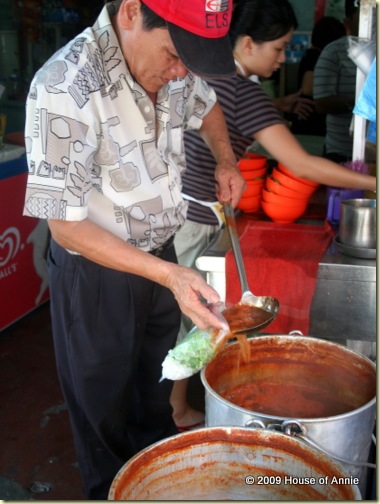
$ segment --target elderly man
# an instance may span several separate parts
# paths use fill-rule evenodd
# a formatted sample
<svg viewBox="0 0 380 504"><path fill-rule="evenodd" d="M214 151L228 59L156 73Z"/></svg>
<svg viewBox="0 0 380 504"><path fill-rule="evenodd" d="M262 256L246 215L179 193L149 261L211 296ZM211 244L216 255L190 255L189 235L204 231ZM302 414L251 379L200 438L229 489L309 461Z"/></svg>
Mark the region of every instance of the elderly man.
<svg viewBox="0 0 380 504"><path fill-rule="evenodd" d="M37 73L32 83L27 101L26 139L29 173L24 214L47 219L52 237L48 260L53 334L59 378L68 409L86 497L90 499L106 499L111 481L122 465L133 455L153 442L176 433L169 401L172 382L159 382L162 362L177 338L181 310L201 328L221 325L206 303L217 303L220 297L195 270L177 265L173 237L185 220L187 204L181 197L181 173L185 168L183 133L185 129L197 129L210 147L217 162L215 173L217 199L236 205L244 187L229 140L225 120L212 89L199 77L216 78L235 73L228 33L233 1L206 2L202 0L120 0L106 3L93 27L85 30L50 59Z"/></svg>

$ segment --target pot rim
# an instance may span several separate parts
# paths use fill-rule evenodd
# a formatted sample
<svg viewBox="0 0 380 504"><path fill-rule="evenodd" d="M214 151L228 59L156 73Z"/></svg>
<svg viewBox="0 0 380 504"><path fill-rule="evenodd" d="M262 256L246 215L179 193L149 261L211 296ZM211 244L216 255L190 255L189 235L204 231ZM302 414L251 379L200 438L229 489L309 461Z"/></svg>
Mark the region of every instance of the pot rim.
<svg viewBox="0 0 380 504"><path fill-rule="evenodd" d="M169 454L178 450L190 448L193 446L200 445L206 442L210 445L215 444L241 443L245 436L252 438L252 444L257 443L260 445L271 442L277 438L288 445L282 450L290 457L295 456L291 450L300 450L303 455L307 455L322 463L328 464L330 469L335 472L336 477L351 477L346 469L338 462L316 448L310 445L300 438L288 436L284 433L272 430L254 429L247 427L230 425L232 426L218 426L204 427L185 432L179 433L160 440L148 446L137 453L124 463L122 467L117 472L111 484L108 494L108 500L114 500L120 480L128 468L138 463L139 459L144 459L148 457L150 453L154 456L153 460L161 456L154 457L156 450L163 446L168 445L168 449L164 454ZM361 494L358 484L345 484L351 488L354 500L361 500ZM197 438L200 434L204 437L197 442L192 442L193 438ZM228 440L228 436L236 434L234 439ZM182 446L176 446L176 443L182 439ZM219 438L215 437L219 432ZM312 465L313 461L308 463Z"/></svg>
<svg viewBox="0 0 380 504"><path fill-rule="evenodd" d="M226 400L215 391L208 382L205 375L208 364L200 372L201 380L207 393L211 395L226 406L236 411L245 415L254 415L258 418L267 420L292 421L306 423L325 423L341 419L356 415L360 412L370 408L376 403L376 395L369 401L360 407L345 413L337 415L325 417L308 418L298 417L291 417L272 415L246 409ZM355 351L333 342L319 338L309 336L287 335L275 334L277 335L256 336L248 337L248 339L255 340L271 339L280 337L288 339L294 342L295 340L308 341L314 341L334 347L338 346L349 353L361 358L369 364L373 369L376 377L376 365L367 357ZM229 342L227 346L234 345L239 345L238 341Z"/></svg>
<svg viewBox="0 0 380 504"><path fill-rule="evenodd" d="M376 210L377 206L376 201L376 199L366 198L347 198L347 199L341 201L342 205L350 208L359 210L361 209L363 210L372 209Z"/></svg>

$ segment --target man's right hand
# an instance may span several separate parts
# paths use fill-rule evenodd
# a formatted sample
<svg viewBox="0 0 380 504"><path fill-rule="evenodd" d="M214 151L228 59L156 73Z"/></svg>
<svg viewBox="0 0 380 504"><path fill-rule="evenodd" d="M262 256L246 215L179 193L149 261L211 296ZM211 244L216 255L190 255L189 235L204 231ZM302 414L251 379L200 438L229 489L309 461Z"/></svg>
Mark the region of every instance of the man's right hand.
<svg viewBox="0 0 380 504"><path fill-rule="evenodd" d="M182 312L190 318L195 325L201 329L205 329L212 327L223 329L227 328L220 319L212 311L211 306L219 302L220 298L219 294L211 286L207 284L203 278L198 272L191 268L174 264L166 264L171 271L169 273L164 284L172 291L177 301ZM208 303L202 302L202 299Z"/></svg>

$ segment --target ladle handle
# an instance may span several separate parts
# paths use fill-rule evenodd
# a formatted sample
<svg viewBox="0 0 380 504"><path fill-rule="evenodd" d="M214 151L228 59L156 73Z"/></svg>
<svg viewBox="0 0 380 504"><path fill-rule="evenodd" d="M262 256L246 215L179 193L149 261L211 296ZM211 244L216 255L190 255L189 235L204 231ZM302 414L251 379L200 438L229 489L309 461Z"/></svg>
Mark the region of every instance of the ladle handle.
<svg viewBox="0 0 380 504"><path fill-rule="evenodd" d="M223 205L226 221L226 225L230 238L235 259L237 266L241 287L243 294L249 290L248 282L245 270L244 265L239 239L237 232L236 222L233 208L232 208L231 204L227 203Z"/></svg>

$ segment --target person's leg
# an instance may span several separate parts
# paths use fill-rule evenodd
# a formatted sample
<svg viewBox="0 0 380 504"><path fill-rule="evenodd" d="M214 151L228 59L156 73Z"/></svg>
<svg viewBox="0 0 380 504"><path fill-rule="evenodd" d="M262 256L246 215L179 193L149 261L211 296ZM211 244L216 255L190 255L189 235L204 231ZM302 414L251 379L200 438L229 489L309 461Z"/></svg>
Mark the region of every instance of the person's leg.
<svg viewBox="0 0 380 504"><path fill-rule="evenodd" d="M149 362L152 355L142 355L146 348L145 333L150 315L151 303L155 294L155 284L141 277L124 274L99 266L79 256L73 256L53 243L49 256L49 269L52 321L57 367L62 389L69 412L78 460L84 482L86 496L90 499L106 499L110 485L117 472L128 459L151 442L156 441L176 432L169 404L171 383L163 384L160 390L154 389L160 378L157 362L153 365L155 373L146 378L143 391L146 396L146 404L150 404L148 397L154 394L159 414L154 416L154 423L144 417L144 399L135 392L139 387L139 363L145 359ZM158 361L173 346L178 330L179 311L177 304L172 303L175 314L170 322L173 327L168 335L159 333L167 329L162 326L156 334L157 347L161 346L161 355L154 347Z"/></svg>
<svg viewBox="0 0 380 504"><path fill-rule="evenodd" d="M196 223L188 220L176 235L174 243L179 264L196 269L196 260L207 246L218 229L218 226L209 226ZM188 379L174 381L170 402L173 408L173 418L175 423L180 431L202 426L204 423L204 413L196 410L189 405L187 399ZM178 337L178 342L190 331L193 325L190 319L183 315L181 319L181 326ZM206 280L206 273L198 270L202 275Z"/></svg>
<svg viewBox="0 0 380 504"><path fill-rule="evenodd" d="M177 427L179 432L181 432L195 428L204 426L205 417L204 413L193 408L189 405L187 399L188 379L182 379L174 382L170 399L170 403L173 409L173 419Z"/></svg>

